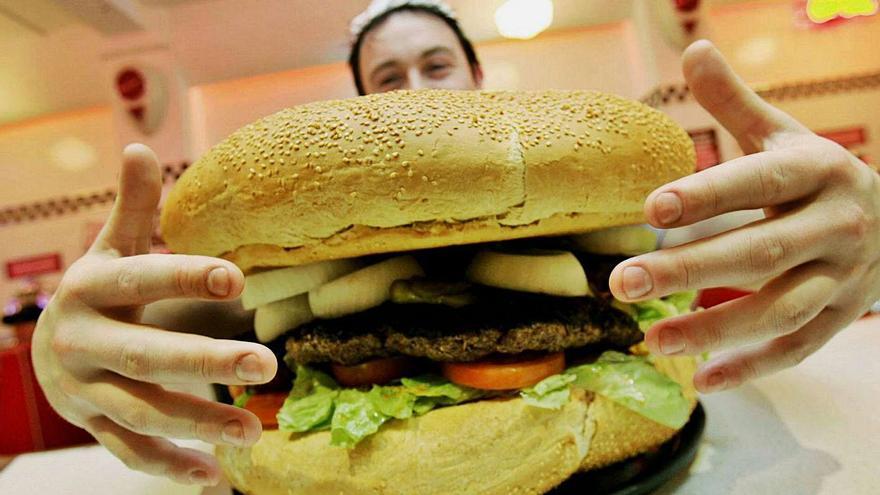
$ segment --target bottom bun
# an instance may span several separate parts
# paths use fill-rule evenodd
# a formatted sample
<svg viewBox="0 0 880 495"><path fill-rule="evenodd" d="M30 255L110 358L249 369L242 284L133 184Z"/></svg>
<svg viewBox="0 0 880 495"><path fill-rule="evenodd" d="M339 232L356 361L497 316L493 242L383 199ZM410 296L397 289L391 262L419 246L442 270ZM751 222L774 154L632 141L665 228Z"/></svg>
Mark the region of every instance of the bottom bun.
<svg viewBox="0 0 880 495"><path fill-rule="evenodd" d="M434 410L420 417L392 422L351 450L331 446L329 432L298 434L273 430L265 431L257 444L249 448L217 447L217 456L230 482L239 490L249 495L376 494L544 494L579 470L594 469L652 449L669 439L677 431L652 421L600 396L574 389L571 400L562 408L555 411L528 406L522 399L487 400ZM689 358L657 358L657 367L681 384L692 408L697 404L691 382L696 363Z"/></svg>

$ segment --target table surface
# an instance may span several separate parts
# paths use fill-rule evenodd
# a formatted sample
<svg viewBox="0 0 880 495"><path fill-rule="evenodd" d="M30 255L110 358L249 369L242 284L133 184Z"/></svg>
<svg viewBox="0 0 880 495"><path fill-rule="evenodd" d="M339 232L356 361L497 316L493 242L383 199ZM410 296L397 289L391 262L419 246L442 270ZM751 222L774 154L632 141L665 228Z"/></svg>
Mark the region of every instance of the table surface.
<svg viewBox="0 0 880 495"><path fill-rule="evenodd" d="M707 426L695 461L687 472L674 479L659 491L658 495L704 494L735 495L773 494L864 495L880 493L880 354L880 315L860 320L839 334L822 349L797 366L731 391L701 397L707 416ZM88 446L19 456L0 472L0 493L6 494L227 495L231 492L226 485L204 489L182 485L129 470L100 446ZM208 450L209 446L194 441L185 444Z"/></svg>

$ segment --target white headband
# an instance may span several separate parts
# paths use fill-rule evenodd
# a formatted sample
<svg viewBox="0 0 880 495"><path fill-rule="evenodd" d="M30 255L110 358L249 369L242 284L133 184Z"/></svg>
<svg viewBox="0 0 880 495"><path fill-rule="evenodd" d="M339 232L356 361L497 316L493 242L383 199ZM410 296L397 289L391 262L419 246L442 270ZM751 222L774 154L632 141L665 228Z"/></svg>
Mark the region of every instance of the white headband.
<svg viewBox="0 0 880 495"><path fill-rule="evenodd" d="M389 11L403 6L424 7L436 9L449 19L457 20L454 10L442 0L373 0L365 11L355 17L350 24L350 32L352 43L357 40L366 26L370 24L373 20Z"/></svg>

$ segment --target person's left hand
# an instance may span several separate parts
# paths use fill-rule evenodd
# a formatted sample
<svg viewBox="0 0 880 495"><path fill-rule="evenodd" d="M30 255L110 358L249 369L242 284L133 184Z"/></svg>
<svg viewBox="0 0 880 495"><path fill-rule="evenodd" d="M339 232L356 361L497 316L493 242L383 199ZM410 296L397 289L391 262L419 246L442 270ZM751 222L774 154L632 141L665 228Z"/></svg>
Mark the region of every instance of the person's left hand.
<svg viewBox="0 0 880 495"><path fill-rule="evenodd" d="M659 297L680 291L747 284L759 280L772 279L753 294L702 311L667 319L654 325L646 334L646 343L653 353L691 355L727 349L702 365L693 382L700 392L718 391L799 363L863 313L880 297L880 176L842 147L816 135L788 115L764 102L735 75L710 42L700 41L690 46L683 55L683 72L694 97L736 138L746 155L667 184L650 193L644 208L650 224L663 228L681 227L731 211L764 208L766 219L708 238L636 257L619 264L610 275L610 286L617 299L633 301Z"/></svg>

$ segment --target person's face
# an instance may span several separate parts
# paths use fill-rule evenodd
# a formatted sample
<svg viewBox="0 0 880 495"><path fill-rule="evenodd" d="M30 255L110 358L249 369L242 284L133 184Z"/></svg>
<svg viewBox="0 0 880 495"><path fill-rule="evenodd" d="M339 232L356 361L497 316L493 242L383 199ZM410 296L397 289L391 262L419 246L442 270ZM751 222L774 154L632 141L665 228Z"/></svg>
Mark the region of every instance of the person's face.
<svg viewBox="0 0 880 495"><path fill-rule="evenodd" d="M445 89L478 89L481 83L479 73L474 77L463 49L453 30L440 19L430 13L404 11L393 14L366 34L361 46L359 69L364 90L367 94L402 89L440 88Z"/></svg>

